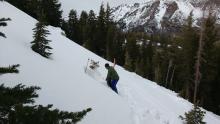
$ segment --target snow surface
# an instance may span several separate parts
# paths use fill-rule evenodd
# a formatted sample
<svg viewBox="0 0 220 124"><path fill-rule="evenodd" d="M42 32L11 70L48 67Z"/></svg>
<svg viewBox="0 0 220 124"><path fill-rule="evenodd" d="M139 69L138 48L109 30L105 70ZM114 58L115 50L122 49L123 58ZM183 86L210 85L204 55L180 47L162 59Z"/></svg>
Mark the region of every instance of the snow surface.
<svg viewBox="0 0 220 124"><path fill-rule="evenodd" d="M164 124L180 124L183 122L179 119L179 115L183 115L187 111L191 109L192 104L185 100L177 96L177 94L171 91L159 86L155 83L145 79L133 73L127 71L123 68L119 66L115 67L120 76L120 79L117 86L119 91L119 96L106 86L104 79L107 72L103 66L107 61L71 41L62 35L61 34L62 30L49 26L47 27L51 33L47 38L53 41L50 44L52 48L52 55L51 59L45 59L30 49L33 31L32 30L35 26L36 20L17 9L6 2L0 2L0 17L10 17L13 21L8 22L8 26L0 29L6 34L7 38L8 39L0 38L0 66L6 66L14 64L19 64L21 65L19 74L5 74L0 76L0 82L8 86L13 86L18 83L22 83L28 85L36 85L42 88L39 92L39 97L36 101L40 104L53 104L55 108L71 111L78 111L90 107L93 109L79 124ZM209 124L220 124L220 117L208 111L204 120ZM100 67L95 70L88 69L85 74L85 68L88 58L99 61Z"/></svg>

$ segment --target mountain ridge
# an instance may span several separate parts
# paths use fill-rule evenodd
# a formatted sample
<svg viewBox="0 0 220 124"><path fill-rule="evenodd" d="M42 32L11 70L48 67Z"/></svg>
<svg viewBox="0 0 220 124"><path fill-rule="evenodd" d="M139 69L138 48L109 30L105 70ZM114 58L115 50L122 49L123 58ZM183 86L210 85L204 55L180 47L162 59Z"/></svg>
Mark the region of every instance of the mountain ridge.
<svg viewBox="0 0 220 124"><path fill-rule="evenodd" d="M220 25L220 2L215 0L209 1L205 0L201 1L197 0L149 0L143 3L136 3L132 5L124 4L112 8L112 18L117 22L121 22L125 23L126 27L126 30L133 29L138 27L147 32L154 32L165 27L165 28L170 26L170 27L174 29L169 29L176 31L176 29L182 25L189 15L192 10L193 14L193 19L195 20L194 25L195 26L199 26L200 24L200 20L202 17L204 8L210 5L212 8L217 17L217 21Z"/></svg>

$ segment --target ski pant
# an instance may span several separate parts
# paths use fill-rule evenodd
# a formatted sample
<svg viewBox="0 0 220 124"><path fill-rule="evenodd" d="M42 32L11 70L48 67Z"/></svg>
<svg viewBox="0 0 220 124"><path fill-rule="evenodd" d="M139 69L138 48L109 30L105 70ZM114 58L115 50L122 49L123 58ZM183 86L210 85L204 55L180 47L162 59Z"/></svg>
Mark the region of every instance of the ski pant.
<svg viewBox="0 0 220 124"><path fill-rule="evenodd" d="M116 85L117 85L118 80L116 80L106 79L107 83L107 84L111 89L117 93L118 93Z"/></svg>

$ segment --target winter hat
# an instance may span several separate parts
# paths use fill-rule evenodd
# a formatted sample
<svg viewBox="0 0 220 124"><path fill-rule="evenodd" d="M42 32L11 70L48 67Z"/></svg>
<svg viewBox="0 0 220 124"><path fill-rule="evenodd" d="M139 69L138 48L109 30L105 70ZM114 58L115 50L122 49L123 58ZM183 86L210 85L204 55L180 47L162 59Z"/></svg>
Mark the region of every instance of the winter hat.
<svg viewBox="0 0 220 124"><path fill-rule="evenodd" d="M108 68L109 66L109 64L107 62L105 65L105 68Z"/></svg>

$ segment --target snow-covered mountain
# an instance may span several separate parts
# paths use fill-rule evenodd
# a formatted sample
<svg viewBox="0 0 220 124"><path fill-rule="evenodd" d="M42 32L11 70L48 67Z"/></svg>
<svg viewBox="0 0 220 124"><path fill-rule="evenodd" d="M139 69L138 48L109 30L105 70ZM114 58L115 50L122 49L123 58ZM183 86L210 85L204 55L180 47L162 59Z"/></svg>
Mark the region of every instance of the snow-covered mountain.
<svg viewBox="0 0 220 124"><path fill-rule="evenodd" d="M194 18L195 22L194 25L199 25L199 21L203 15L203 10L205 6L210 5L212 6L212 8L217 15L217 16L220 20L220 1L218 0L146 0L146 2L142 3L136 3L131 5L129 4L123 4L113 8L112 11L113 16L112 16L115 21L121 21L125 23L127 27L127 29L136 28L149 31L154 31L158 29L165 28L171 28L176 29L183 24L184 20L188 17L191 11L193 11Z"/></svg>
<svg viewBox="0 0 220 124"><path fill-rule="evenodd" d="M120 79L117 86L119 91L119 96L106 86L104 79L107 73L103 65L107 62L107 61L82 47L71 41L62 35L62 30L54 27L48 26L50 33L48 39L53 41L49 44L53 48L51 52L53 53L51 59L45 59L38 54L32 51L30 42L33 41L33 29L37 21L31 17L6 2L0 2L0 17L8 17L13 20L8 22L8 26L0 29L6 34L7 39L0 37L0 67L15 64L19 64L21 65L19 74L8 74L0 75L0 83L5 83L6 86L13 86L19 83L22 83L29 86L32 85L40 86L42 88L39 92L38 104L53 104L55 108L71 111L78 111L90 107L93 109L79 124L147 124L183 124L178 115L184 115L185 112L191 109L192 104L185 100L177 96L177 94L171 91L159 86L155 83L142 78L134 73L129 72L119 66L115 66L120 76ZM209 124L220 124L220 117L208 111L204 120ZM100 67L94 71L89 68L85 73L85 69L88 58L99 61Z"/></svg>
<svg viewBox="0 0 220 124"><path fill-rule="evenodd" d="M63 11L64 11L63 16L66 17L67 17L71 9L74 9L78 11L79 14L82 10L88 11L86 12L89 12L89 10L94 10L97 15L100 9L100 6L102 3L106 5L108 2L110 6L113 7L123 4L127 3L128 4L132 4L136 2L142 2L146 0L58 0L61 2Z"/></svg>

